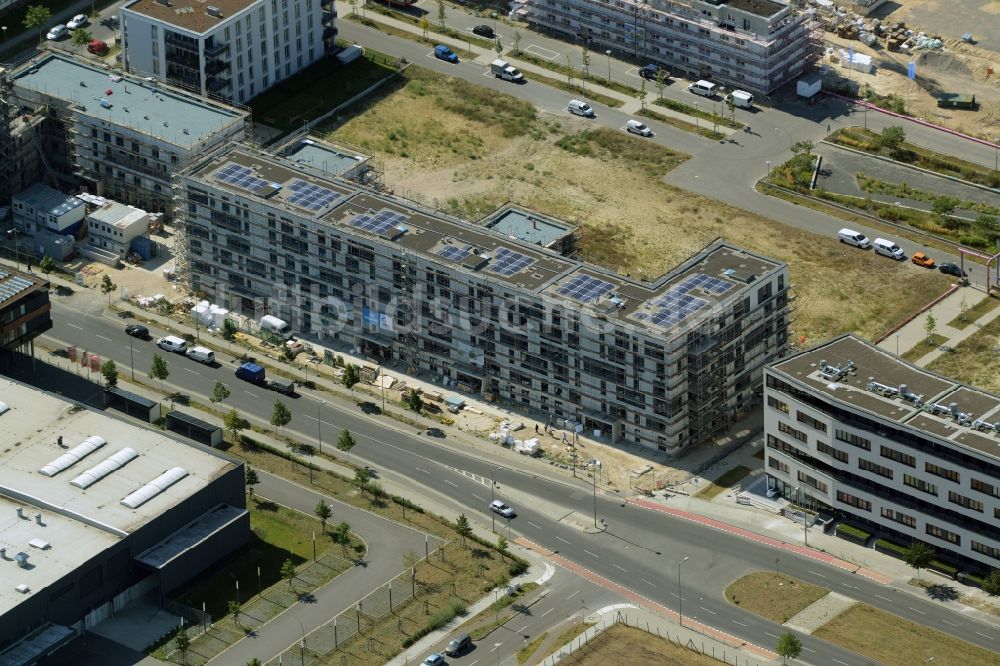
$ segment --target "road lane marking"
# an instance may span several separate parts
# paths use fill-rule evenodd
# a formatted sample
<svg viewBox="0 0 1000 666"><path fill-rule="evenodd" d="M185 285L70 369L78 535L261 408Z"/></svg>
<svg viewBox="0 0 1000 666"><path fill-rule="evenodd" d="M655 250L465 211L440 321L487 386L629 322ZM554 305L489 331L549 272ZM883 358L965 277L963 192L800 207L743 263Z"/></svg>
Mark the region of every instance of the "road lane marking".
<svg viewBox="0 0 1000 666"><path fill-rule="evenodd" d="M95 337L102 339L109 342L113 342L112 341L111 339L99 334L96 334Z"/></svg>
<svg viewBox="0 0 1000 666"><path fill-rule="evenodd" d="M942 622L951 626L956 627L960 627L961 625L954 623L951 622L946 620L942 620Z"/></svg>
<svg viewBox="0 0 1000 666"><path fill-rule="evenodd" d="M541 526L538 525L530 521L526 521L528 524L538 529L542 529Z"/></svg>
<svg viewBox="0 0 1000 666"><path fill-rule="evenodd" d="M847 663L835 658L832 658L832 660L845 666L850 666Z"/></svg>
<svg viewBox="0 0 1000 666"><path fill-rule="evenodd" d="M489 651L492 652L498 650L498 648L502 646L504 644L502 643L496 643L492 649Z"/></svg>
<svg viewBox="0 0 1000 666"><path fill-rule="evenodd" d="M682 600L683 601L684 599L675 593L671 592L670 595L676 598L678 598Z"/></svg>
<svg viewBox="0 0 1000 666"><path fill-rule="evenodd" d="M571 545L571 542L568 541L559 536L555 536L555 538L562 542L568 544L566 545Z"/></svg>
<svg viewBox="0 0 1000 666"><path fill-rule="evenodd" d="M766 635L772 637L776 639L779 639L780 637L771 633L767 632L764 632Z"/></svg>
<svg viewBox="0 0 1000 666"><path fill-rule="evenodd" d="M734 623L744 627L745 627L749 626L741 622L734 620L733 621Z"/></svg>
<svg viewBox="0 0 1000 666"><path fill-rule="evenodd" d="M992 636L987 635L977 631L978 632L975 632L977 635L982 636L988 639L993 640L994 640Z"/></svg>
<svg viewBox="0 0 1000 666"><path fill-rule="evenodd" d="M542 614L540 617L544 618L546 615L554 610L554 608L551 608L549 609L543 613Z"/></svg>
<svg viewBox="0 0 1000 666"><path fill-rule="evenodd" d="M717 615L718 613L709 609L705 608L704 606L700 606L701 609L714 615Z"/></svg>
<svg viewBox="0 0 1000 666"><path fill-rule="evenodd" d="M416 470L424 473L430 475L430 472L427 470L422 468L416 467L415 468Z"/></svg>
<svg viewBox="0 0 1000 666"><path fill-rule="evenodd" d="M569 596L565 599L567 600L571 599L579 593L579 590L576 590Z"/></svg>
<svg viewBox="0 0 1000 666"><path fill-rule="evenodd" d="M813 653L815 653L815 649L814 651L813 649L803 646L803 650Z"/></svg>
<svg viewBox="0 0 1000 666"><path fill-rule="evenodd" d="M246 393L256 398L259 398L260 396L256 394L249 391L243 391Z"/></svg>
<svg viewBox="0 0 1000 666"><path fill-rule="evenodd" d="M846 583L840 583L842 586L847 587L851 589L858 589L856 586L850 585Z"/></svg>
<svg viewBox="0 0 1000 666"><path fill-rule="evenodd" d="M627 573L627 570L617 564L613 564L613 566L623 572Z"/></svg>
<svg viewBox="0 0 1000 666"><path fill-rule="evenodd" d="M918 613L922 615L926 615L928 613L919 610L912 607L908 607L908 609Z"/></svg>
<svg viewBox="0 0 1000 666"><path fill-rule="evenodd" d="M881 595L875 594L876 597L886 601L892 602L892 600L888 598Z"/></svg>
<svg viewBox="0 0 1000 666"><path fill-rule="evenodd" d="M83 328L75 324L71 323L67 323L67 326L75 328L79 330L83 330Z"/></svg>
<svg viewBox="0 0 1000 666"><path fill-rule="evenodd" d="M599 558L599 556L595 554L588 550L584 549L584 552L591 556L595 558Z"/></svg>
<svg viewBox="0 0 1000 666"><path fill-rule="evenodd" d="M807 570L807 572L818 577L826 579L826 576L810 570Z"/></svg>
<svg viewBox="0 0 1000 666"><path fill-rule="evenodd" d="M520 630L516 633L523 634L528 627L528 625L524 625Z"/></svg>
<svg viewBox="0 0 1000 666"><path fill-rule="evenodd" d="M193 374L200 375L200 373L194 370L187 368L182 368L185 370Z"/></svg>
<svg viewBox="0 0 1000 666"><path fill-rule="evenodd" d="M452 486L457 488L458 486L459 485L447 479L443 479L444 482L447 483Z"/></svg>
<svg viewBox="0 0 1000 666"><path fill-rule="evenodd" d="M656 585L652 582L643 578L640 579L640 580L645 583L653 587L656 587Z"/></svg>
<svg viewBox="0 0 1000 666"><path fill-rule="evenodd" d="M486 499L479 496L474 493L472 493L472 496L478 499L483 502L487 502L487 500Z"/></svg>

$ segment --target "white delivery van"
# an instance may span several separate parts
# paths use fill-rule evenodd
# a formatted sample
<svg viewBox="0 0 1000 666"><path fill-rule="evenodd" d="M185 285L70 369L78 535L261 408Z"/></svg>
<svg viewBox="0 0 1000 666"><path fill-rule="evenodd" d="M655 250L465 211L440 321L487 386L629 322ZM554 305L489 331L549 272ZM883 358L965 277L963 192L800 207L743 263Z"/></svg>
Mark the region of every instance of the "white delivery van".
<svg viewBox="0 0 1000 666"><path fill-rule="evenodd" d="M177 336L166 336L158 339L156 345L165 350L177 353L184 353L187 347L187 341Z"/></svg>
<svg viewBox="0 0 1000 666"><path fill-rule="evenodd" d="M753 95L747 91L737 90L726 96L726 101L731 103L736 107L750 109L753 105Z"/></svg>
<svg viewBox="0 0 1000 666"><path fill-rule="evenodd" d="M871 246L870 240L863 234L848 228L842 228L838 233L838 239L843 243L866 249Z"/></svg>
<svg viewBox="0 0 1000 666"><path fill-rule="evenodd" d="M716 85L708 81L700 80L693 83L688 87L689 91L695 94L711 98L715 96L716 89Z"/></svg>
<svg viewBox="0 0 1000 666"><path fill-rule="evenodd" d="M568 104L567 110L572 114L584 117L592 118L596 117L596 114L591 106L584 101L573 99Z"/></svg>
<svg viewBox="0 0 1000 666"><path fill-rule="evenodd" d="M264 315L260 321L260 327L263 331L286 338L292 337L292 332L287 322L271 315Z"/></svg>
<svg viewBox="0 0 1000 666"><path fill-rule="evenodd" d="M906 258L905 254L901 248L892 241L881 238L876 238L873 243L875 253L884 256L897 260L902 260Z"/></svg>
<svg viewBox="0 0 1000 666"><path fill-rule="evenodd" d="M186 350L186 356L192 359L205 364L208 365L214 364L215 361L214 352L206 347L196 346Z"/></svg>

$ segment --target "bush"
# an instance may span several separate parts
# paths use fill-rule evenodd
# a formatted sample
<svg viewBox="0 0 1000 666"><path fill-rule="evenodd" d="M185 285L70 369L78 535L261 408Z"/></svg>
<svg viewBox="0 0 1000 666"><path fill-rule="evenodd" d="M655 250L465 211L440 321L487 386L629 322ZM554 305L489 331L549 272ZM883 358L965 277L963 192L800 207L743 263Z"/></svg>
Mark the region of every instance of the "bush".
<svg viewBox="0 0 1000 666"><path fill-rule="evenodd" d="M525 560L518 559L512 562L508 568L508 573L511 578L524 574L528 570L529 566Z"/></svg>
<svg viewBox="0 0 1000 666"><path fill-rule="evenodd" d="M421 628L403 641L403 648L408 647L431 632L441 628L447 624L457 616L465 613L467 608L464 602L460 600L451 600L448 604L440 609L429 617L425 626Z"/></svg>
<svg viewBox="0 0 1000 666"><path fill-rule="evenodd" d="M907 550L907 547L885 539L878 539L875 545L877 549L881 548L893 555L900 557L904 556Z"/></svg>
<svg viewBox="0 0 1000 666"><path fill-rule="evenodd" d="M841 523L836 526L837 535L844 534L866 541L873 535L869 532L846 523Z"/></svg>
<svg viewBox="0 0 1000 666"><path fill-rule="evenodd" d="M956 566L938 559L933 559L928 567L928 568L948 575L954 577L958 571L958 567Z"/></svg>
<svg viewBox="0 0 1000 666"><path fill-rule="evenodd" d="M418 505L404 497L396 495L392 495L391 500L395 503L406 508L410 509L419 513L424 513L424 509L419 505Z"/></svg>

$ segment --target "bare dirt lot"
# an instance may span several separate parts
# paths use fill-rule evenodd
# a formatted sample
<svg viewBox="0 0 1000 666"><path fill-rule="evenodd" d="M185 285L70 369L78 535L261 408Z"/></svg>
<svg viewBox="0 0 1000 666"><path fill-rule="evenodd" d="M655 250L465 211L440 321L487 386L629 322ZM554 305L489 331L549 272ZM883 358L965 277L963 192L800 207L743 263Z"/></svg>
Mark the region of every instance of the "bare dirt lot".
<svg viewBox="0 0 1000 666"><path fill-rule="evenodd" d="M846 248L835 242L665 184L661 177L684 156L611 130L589 130L587 122L539 114L527 103L461 81L410 68L408 83L329 133L330 139L344 141L372 151L385 171L385 182L397 192L469 219L477 219L509 200L583 226L583 257L619 271L649 278L658 276L718 237L790 263L795 298L792 327L795 337L804 336L808 344L849 330L873 338L937 295L949 282L943 276Z"/></svg>

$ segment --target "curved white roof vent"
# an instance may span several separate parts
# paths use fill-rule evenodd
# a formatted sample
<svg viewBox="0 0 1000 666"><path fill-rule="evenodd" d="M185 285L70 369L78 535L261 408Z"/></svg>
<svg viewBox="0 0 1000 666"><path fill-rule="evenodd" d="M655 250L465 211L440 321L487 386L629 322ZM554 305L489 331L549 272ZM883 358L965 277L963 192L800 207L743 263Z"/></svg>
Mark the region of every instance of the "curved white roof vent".
<svg viewBox="0 0 1000 666"><path fill-rule="evenodd" d="M106 440L99 436L95 435L89 437L82 443L58 458L39 469L41 474L51 477L70 467L106 444Z"/></svg>
<svg viewBox="0 0 1000 666"><path fill-rule="evenodd" d="M126 447L113 454L95 466L85 471L70 481L70 484L82 489L85 489L111 473L122 467L129 462L139 456L132 448Z"/></svg>
<svg viewBox="0 0 1000 666"><path fill-rule="evenodd" d="M156 496L163 492L172 485L187 476L188 472L180 467L175 467L166 471L158 477L122 499L120 503L128 508L135 509L139 507Z"/></svg>

